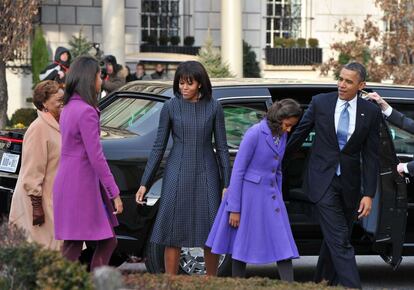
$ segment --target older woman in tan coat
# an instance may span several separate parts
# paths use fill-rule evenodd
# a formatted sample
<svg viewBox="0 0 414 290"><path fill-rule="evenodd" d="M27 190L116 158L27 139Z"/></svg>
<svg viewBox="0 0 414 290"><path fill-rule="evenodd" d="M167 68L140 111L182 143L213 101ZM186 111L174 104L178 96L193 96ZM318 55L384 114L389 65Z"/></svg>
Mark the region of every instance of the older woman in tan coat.
<svg viewBox="0 0 414 290"><path fill-rule="evenodd" d="M33 102L38 110L38 117L29 127L24 136L21 168L12 201L9 219L9 223L16 225L24 230L29 241L34 241L50 249L59 250L61 246L61 241L54 240L54 231L52 197L52 190L56 172L59 163L61 148L61 139L58 120L62 109L63 91L57 82L48 80L40 83L35 87L33 98Z"/></svg>

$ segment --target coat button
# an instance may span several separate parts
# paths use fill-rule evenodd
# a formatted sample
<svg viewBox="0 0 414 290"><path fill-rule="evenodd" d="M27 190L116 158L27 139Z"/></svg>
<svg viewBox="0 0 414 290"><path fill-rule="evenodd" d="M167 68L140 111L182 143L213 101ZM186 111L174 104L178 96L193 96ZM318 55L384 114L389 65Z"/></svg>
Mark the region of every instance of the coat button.
<svg viewBox="0 0 414 290"><path fill-rule="evenodd" d="M275 185L273 181L271 183L271 187L275 187L273 186Z"/></svg>
<svg viewBox="0 0 414 290"><path fill-rule="evenodd" d="M277 214L278 213L280 212L280 208L276 208L275 210Z"/></svg>
<svg viewBox="0 0 414 290"><path fill-rule="evenodd" d="M275 173L276 172L274 168L272 169L272 173Z"/></svg>
<svg viewBox="0 0 414 290"><path fill-rule="evenodd" d="M274 156L274 159L277 160L278 160L278 156Z"/></svg>
<svg viewBox="0 0 414 290"><path fill-rule="evenodd" d="M276 199L276 195L273 195L272 198L274 201Z"/></svg>

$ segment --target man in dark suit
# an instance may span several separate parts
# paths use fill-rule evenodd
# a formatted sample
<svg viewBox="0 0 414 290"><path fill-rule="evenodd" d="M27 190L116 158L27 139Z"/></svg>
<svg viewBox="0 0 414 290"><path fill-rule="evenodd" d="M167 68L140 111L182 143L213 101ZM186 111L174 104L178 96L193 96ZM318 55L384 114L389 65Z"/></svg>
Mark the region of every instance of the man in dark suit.
<svg viewBox="0 0 414 290"><path fill-rule="evenodd" d="M358 97L359 91L365 87L366 70L361 64L353 62L342 67L338 81L338 91L314 96L308 108L291 137L287 146L287 153L291 152L298 148L308 136L313 128L316 133L308 165L304 179L304 188L310 200L315 204L318 215L320 225L324 238L320 252L315 278L315 283L326 279L332 285L339 284L346 287L357 288L361 286L353 248L350 242L350 238L353 222L357 219L369 215L372 204L372 199L376 191L379 168L378 152L379 146L379 125L381 121L381 110L374 104ZM361 191L361 176L363 181Z"/></svg>
<svg viewBox="0 0 414 290"><path fill-rule="evenodd" d="M391 123L404 130L414 134L414 120L405 116L405 115L392 108L378 93L374 92L368 94L368 98L376 101L381 108L382 112L385 116L387 120ZM414 161L406 163L399 163L397 166L397 170L400 175L409 174L414 177Z"/></svg>

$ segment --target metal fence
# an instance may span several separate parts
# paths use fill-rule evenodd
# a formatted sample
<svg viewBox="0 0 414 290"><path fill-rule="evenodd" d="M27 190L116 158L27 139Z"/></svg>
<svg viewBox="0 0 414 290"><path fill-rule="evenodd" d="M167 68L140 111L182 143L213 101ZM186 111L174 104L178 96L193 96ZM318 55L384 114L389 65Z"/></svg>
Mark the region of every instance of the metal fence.
<svg viewBox="0 0 414 290"><path fill-rule="evenodd" d="M151 52L172 53L184 54L193 55L197 55L198 51L199 51L200 47L192 46L171 46L173 45L165 46L161 46L144 44L140 46L140 51L143 52Z"/></svg>
<svg viewBox="0 0 414 290"><path fill-rule="evenodd" d="M318 64L322 63L322 48L273 48L267 47L265 50L267 64L276 65L311 65Z"/></svg>

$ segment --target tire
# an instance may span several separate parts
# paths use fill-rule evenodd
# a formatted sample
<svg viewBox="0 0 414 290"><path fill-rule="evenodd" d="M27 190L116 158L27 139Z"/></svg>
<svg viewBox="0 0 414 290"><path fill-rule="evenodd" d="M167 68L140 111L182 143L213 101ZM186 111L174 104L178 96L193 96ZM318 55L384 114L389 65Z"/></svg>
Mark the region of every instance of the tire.
<svg viewBox="0 0 414 290"><path fill-rule="evenodd" d="M219 265L217 275L220 277L231 277L232 275L232 266L231 268L232 262L231 255L225 255L223 262Z"/></svg>
<svg viewBox="0 0 414 290"><path fill-rule="evenodd" d="M126 257L116 252L114 252L111 257L109 262L109 266L116 267L117 267L123 264L127 259Z"/></svg>
<svg viewBox="0 0 414 290"><path fill-rule="evenodd" d="M165 272L164 265L164 246L153 243L152 243L148 241L146 247L146 255L145 264L148 272L151 273L163 273Z"/></svg>
<svg viewBox="0 0 414 290"><path fill-rule="evenodd" d="M202 248L182 248L180 258L179 274L188 275L205 275L205 269L204 256ZM164 246L152 243L148 243L146 249L146 259L145 263L148 273L165 273L164 264ZM228 255L221 257L219 262L218 275L222 277L231 276L231 257Z"/></svg>

